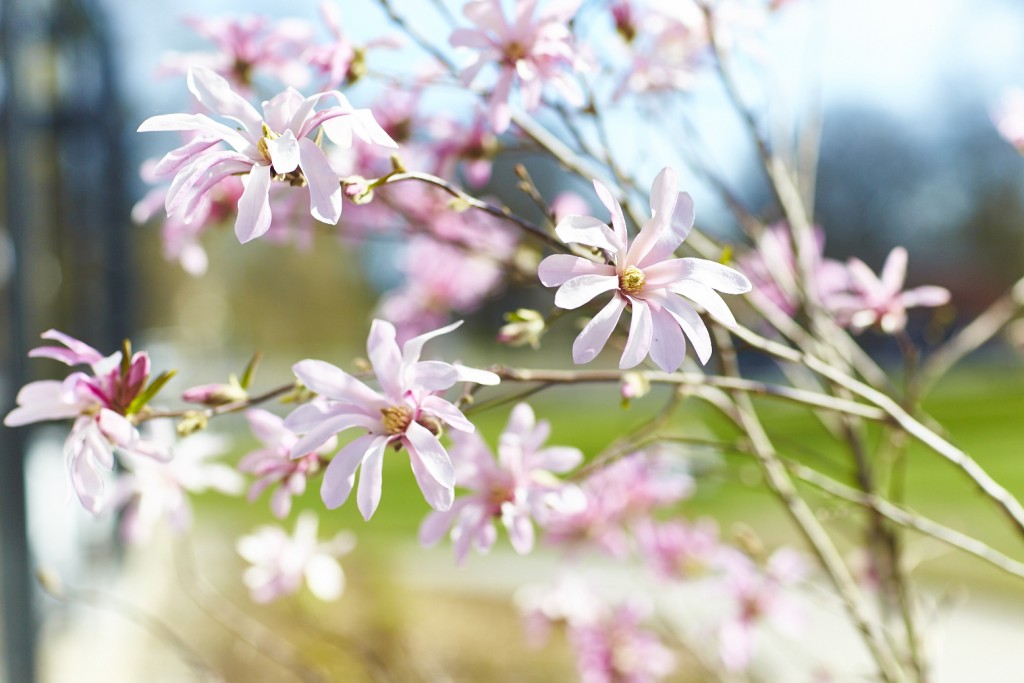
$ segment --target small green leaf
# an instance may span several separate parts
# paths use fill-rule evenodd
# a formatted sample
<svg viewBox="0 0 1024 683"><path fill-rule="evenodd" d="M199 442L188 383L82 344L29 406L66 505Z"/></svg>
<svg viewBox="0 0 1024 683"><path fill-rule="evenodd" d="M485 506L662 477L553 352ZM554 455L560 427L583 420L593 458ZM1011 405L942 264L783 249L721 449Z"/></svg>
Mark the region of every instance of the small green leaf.
<svg viewBox="0 0 1024 683"><path fill-rule="evenodd" d="M246 390L250 387L255 376L255 374L262 360L263 354L260 352L256 352L247 365L243 373L240 383L241 387Z"/></svg>
<svg viewBox="0 0 1024 683"><path fill-rule="evenodd" d="M177 370L172 370L163 372L157 377L141 392L136 397L129 406L126 412L128 414L134 414L149 402L164 386L168 381L176 375Z"/></svg>

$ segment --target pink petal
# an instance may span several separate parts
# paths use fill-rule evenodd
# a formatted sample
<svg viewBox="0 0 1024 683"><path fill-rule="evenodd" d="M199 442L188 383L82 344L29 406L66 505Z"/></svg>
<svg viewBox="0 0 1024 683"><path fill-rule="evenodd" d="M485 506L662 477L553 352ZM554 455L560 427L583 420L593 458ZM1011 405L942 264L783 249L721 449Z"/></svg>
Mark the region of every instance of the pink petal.
<svg viewBox="0 0 1024 683"><path fill-rule="evenodd" d="M579 465L583 459L583 454L579 449L568 447L549 447L533 453L532 462L534 468L556 473L562 473L570 471Z"/></svg>
<svg viewBox="0 0 1024 683"><path fill-rule="evenodd" d="M593 182L596 193L602 203L609 211L611 216L612 224L617 244L620 245L620 251L624 251L625 246L628 241L625 221L621 207L607 187L595 179ZM618 254L617 257L625 256L623 254Z"/></svg>
<svg viewBox="0 0 1024 683"><path fill-rule="evenodd" d="M650 309L645 301L637 299L631 299L632 307L632 316L629 334L619 365L619 369L628 369L640 364L649 353L653 331L653 326Z"/></svg>
<svg viewBox="0 0 1024 683"><path fill-rule="evenodd" d="M424 519L420 526L418 534L418 539L421 545L425 547L429 547L435 545L445 534L449 529L456 515L461 508L458 504L454 504L450 509L441 511L434 510ZM460 499L461 502L467 499Z"/></svg>
<svg viewBox="0 0 1024 683"><path fill-rule="evenodd" d="M596 218L589 216L570 215L565 217L558 222L555 230L558 237L565 243L576 243L601 249L613 254L624 251L625 245L605 223Z"/></svg>
<svg viewBox="0 0 1024 683"><path fill-rule="evenodd" d="M341 188L338 176L332 168L322 150L311 140L304 138L299 141L299 164L306 178L310 195L310 211L312 216L319 221L333 225L337 224L342 212L342 199Z"/></svg>
<svg viewBox="0 0 1024 683"><path fill-rule="evenodd" d="M934 286L922 286L904 292L899 296L903 304L906 308L915 307L934 307L944 305L950 301L951 297L950 291L942 287Z"/></svg>
<svg viewBox="0 0 1024 683"><path fill-rule="evenodd" d="M50 329L39 335L43 339L57 341L66 346L68 351L72 352L77 359L74 363L67 363L68 365L83 364L94 365L105 358L99 351L87 344L55 329ZM54 349L54 347L43 347L28 351L29 357L47 356L53 358L57 358L46 351Z"/></svg>
<svg viewBox="0 0 1024 683"><path fill-rule="evenodd" d="M424 427L416 422L411 422L405 433L406 445L410 452L410 457L422 463L426 471L442 486L446 488L453 488L455 484L454 468L450 458L438 439Z"/></svg>
<svg viewBox="0 0 1024 683"><path fill-rule="evenodd" d="M693 198L687 193L683 192L678 194L675 210L675 217L671 216L667 217L669 224L657 242L653 245L648 253L639 263L640 267L645 268L650 264L670 258L688 236L692 228L695 218Z"/></svg>
<svg viewBox="0 0 1024 683"><path fill-rule="evenodd" d="M749 279L737 270L706 259L688 257L679 260L686 262L687 266L686 278L696 281L720 292L728 294L740 294L750 291L751 285ZM664 263L672 263L671 260Z"/></svg>
<svg viewBox="0 0 1024 683"><path fill-rule="evenodd" d="M317 450L333 436L339 433L355 427L360 427L371 430L379 426L379 420L374 420L361 413L348 413L329 417L311 429L304 435L296 441L291 450L291 458L297 458Z"/></svg>
<svg viewBox="0 0 1024 683"><path fill-rule="evenodd" d="M235 231L237 239L243 244L262 235L269 229L272 219L269 198L269 188L271 179L270 166L256 165L248 175L243 193L238 203L238 214L235 224Z"/></svg>
<svg viewBox="0 0 1024 683"><path fill-rule="evenodd" d="M700 362L704 365L710 357L712 350L710 335L704 322L692 307L683 300L672 294L668 294L657 298L657 302L672 314L692 344Z"/></svg>
<svg viewBox="0 0 1024 683"><path fill-rule="evenodd" d="M401 403L405 388L405 382L402 376L404 368L396 339L396 329L391 323L377 319L372 322L367 344L367 352L376 377L388 399L393 403Z"/></svg>
<svg viewBox="0 0 1024 683"><path fill-rule="evenodd" d="M271 158L273 169L276 173L285 174L292 172L298 167L300 154L298 141L290 130L286 130L280 137L267 141L267 149Z"/></svg>
<svg viewBox="0 0 1024 683"><path fill-rule="evenodd" d="M250 426L250 430L261 442L270 447L276 446L284 439L292 436L291 432L285 428L283 418L261 408L254 408L246 411L245 416Z"/></svg>
<svg viewBox="0 0 1024 683"><path fill-rule="evenodd" d="M454 500L454 486L446 486L440 483L436 479L427 469L423 461L410 452L410 464L418 485L427 503L435 510L447 510L451 508Z"/></svg>
<svg viewBox="0 0 1024 683"><path fill-rule="evenodd" d="M439 396L433 395L424 398L421 402L421 408L431 413L453 428L465 432L475 432L475 427L454 404Z"/></svg>
<svg viewBox="0 0 1024 683"><path fill-rule="evenodd" d="M652 359L664 372L675 372L681 365L685 356L686 342L682 331L679 325L671 314L660 306L656 308L652 307L652 315L653 329L650 353Z"/></svg>
<svg viewBox="0 0 1024 683"><path fill-rule="evenodd" d="M534 543L534 530L532 522L528 514L524 511L517 511L510 515L502 515L502 520L508 533L511 544L517 553L521 555L526 555L532 550Z"/></svg>
<svg viewBox="0 0 1024 683"><path fill-rule="evenodd" d="M538 276L544 286L559 286L568 280L581 275L613 275L615 271L614 266L607 264L600 264L581 257L565 254L557 254L546 257L538 266Z"/></svg>
<svg viewBox="0 0 1024 683"><path fill-rule="evenodd" d="M236 151L242 151L253 144L237 131L202 114L192 114L178 113L154 116L147 119L138 127L138 132L196 131L229 143ZM189 143L178 149L188 148L193 143Z"/></svg>
<svg viewBox="0 0 1024 683"><path fill-rule="evenodd" d="M321 497L327 509L335 509L343 504L350 494L354 481L354 472L370 452L378 447L378 441L386 446L387 438L368 434L354 440L335 455L328 465L324 473L321 488Z"/></svg>
<svg viewBox="0 0 1024 683"><path fill-rule="evenodd" d="M368 520L372 517L380 502L382 492L383 460L387 441L383 439L378 439L367 453L363 461L363 465L361 469L357 497L357 505L364 519Z"/></svg>
<svg viewBox="0 0 1024 683"><path fill-rule="evenodd" d="M324 361L308 359L296 363L292 368L295 375L306 387L326 398L358 405L363 403L372 409L384 407L383 397L359 380L333 365Z"/></svg>
<svg viewBox="0 0 1024 683"><path fill-rule="evenodd" d="M423 347L427 341L452 331L463 325L463 321L460 320L443 327L421 334L406 341L402 347L402 356L403 362L407 365L411 365L419 360Z"/></svg>
<svg viewBox="0 0 1024 683"><path fill-rule="evenodd" d="M882 270L880 278L882 286L888 296L895 296L902 288L905 280L908 258L907 250L900 246L893 249L888 256Z"/></svg>
<svg viewBox="0 0 1024 683"><path fill-rule="evenodd" d="M439 361L427 361L414 363L406 372L406 381L410 387L416 387L428 392L441 391L449 388L458 382L459 378L458 371L450 364Z"/></svg>
<svg viewBox="0 0 1024 683"><path fill-rule="evenodd" d="M449 44L455 47L465 47L482 50L492 47L492 41L482 32L466 28L458 28L454 30L449 38Z"/></svg>
<svg viewBox="0 0 1024 683"><path fill-rule="evenodd" d="M736 321L728 306L718 293L699 282L691 280L685 280L669 286L669 291L686 297L703 307L709 314L724 325L732 327L736 326Z"/></svg>
<svg viewBox="0 0 1024 683"><path fill-rule="evenodd" d="M251 133L256 134L262 129L263 118L250 103L232 90L230 84L223 78L210 69L203 67L191 67L187 76L188 88L200 103L212 111L238 122Z"/></svg>
<svg viewBox="0 0 1024 683"><path fill-rule="evenodd" d="M594 359L603 348L615 327L626 304L626 300L620 296L614 296L610 302L596 315L590 321L574 341L573 348L573 355L574 363L579 364L587 363Z"/></svg>
<svg viewBox="0 0 1024 683"><path fill-rule="evenodd" d="M571 279L563 283L556 292L554 302L556 306L566 309L575 309L587 303L601 293L617 289L619 284L618 277L614 275L582 275Z"/></svg>

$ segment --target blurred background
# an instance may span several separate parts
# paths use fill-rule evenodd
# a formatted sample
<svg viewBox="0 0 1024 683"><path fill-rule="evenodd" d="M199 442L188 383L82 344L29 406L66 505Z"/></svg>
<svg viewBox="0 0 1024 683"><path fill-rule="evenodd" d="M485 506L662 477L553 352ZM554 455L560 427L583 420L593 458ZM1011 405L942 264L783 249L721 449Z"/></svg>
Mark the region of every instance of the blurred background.
<svg viewBox="0 0 1024 683"><path fill-rule="evenodd" d="M134 133L145 117L188 108L183 77L154 77L164 50L203 50L207 45L179 21L182 15L252 12L317 20L316 2L144 2L121 0L3 0L0 10L3 193L0 197L1 391L6 414L20 385L58 372L53 363L25 361L43 330L57 327L109 354L126 337L152 354L155 367L183 370L167 394L238 371L257 349L268 357L259 381L269 387L288 380L290 363L311 356L344 365L360 354L380 286L393 285L394 276L381 277L379 260L324 233L306 250L257 241L240 247L229 227L204 237L210 265L198 278L162 258L158 226L131 224L130 207L146 192L137 172L143 160L170 149L166 137ZM326 529L355 528L361 540L341 604L326 607L307 602L256 611L236 581L242 567L228 540L271 518L266 505L201 498L191 541L199 561L182 565L180 540L129 552L117 545L111 519L93 520L68 496L60 451L64 426L45 426L0 430L0 521L3 601L0 682L136 680L183 680L189 670L148 628L89 604L62 604L40 593L32 572L43 565L77 586L101 589L139 602L197 642L235 680L280 680L288 666L269 674L253 651L263 649L263 624L288 622L299 651L342 662L356 657L365 641L388 643L387 656L423 666L429 680L543 680L567 680L573 668L564 651L526 649L507 594L522 581L544 579L554 564L543 557L511 562L509 552L470 560L470 569L453 573L449 548L419 551L414 532L426 509L405 469L392 466L380 515L365 525L350 505L322 519ZM870 1L796 0L763 37L774 82L746 73L754 102L807 122L807 112L820 112L820 153L814 206L831 258L858 256L877 269L896 244L911 250L908 285L937 284L952 290L954 305L940 324L947 331L982 310L1024 272L1024 157L996 133L990 113L1006 88L1024 85L1024 4L1010 0ZM1014 345L1001 337L938 390L928 410L1013 493L1024 496L1024 382ZM701 152L747 205L772 217L771 197L741 124L711 78L697 86L688 126L670 135L700 134ZM982 587L991 633L972 655L990 667L988 675L937 680L1000 680L1024 635L1023 589L964 559L942 564L923 551L922 568L950 601L963 600L961 582ZM950 471L914 462L908 499L942 519L964 523L996 545L1014 540ZM724 528L757 510L766 540L788 539L783 517L740 464L699 494L689 512L717 515ZM621 411L612 386L593 400L608 417L581 426L558 391L539 399L538 411L551 410L555 443L573 443L591 455L657 407L656 401ZM514 163L525 162L548 200L568 188L590 197L584 182L565 181L552 165L520 156L498 159L487 192L528 213L530 208L515 190ZM654 155L641 111L614 113L616 150L642 180L680 159ZM713 186L683 172L703 229L720 238L736 237L736 222ZM559 368L568 331L539 352L502 349L496 360L479 344L461 349L464 359ZM468 325L467 338L491 339L506 310L544 298L539 291L515 291L485 307ZM385 16L373 0L342 3L345 27L359 42L389 30ZM813 436L813 426L779 413L777 425L794 441ZM202 595L208 580L245 607L220 610ZM899 349L869 333L864 343L896 365ZM506 415L487 413L480 428L493 441ZM252 447L241 421L222 427L240 437L239 454ZM217 626L226 619L250 635L240 644ZM978 623L944 622L951 642ZM715 431L705 414L687 413L694 430ZM927 345L929 320L920 318L911 331ZM406 53L383 56L382 68L401 66ZM364 107L375 92L368 86L351 97ZM443 24L432 14L422 17L426 30ZM395 1L397 9L414 11L420 3Z"/></svg>

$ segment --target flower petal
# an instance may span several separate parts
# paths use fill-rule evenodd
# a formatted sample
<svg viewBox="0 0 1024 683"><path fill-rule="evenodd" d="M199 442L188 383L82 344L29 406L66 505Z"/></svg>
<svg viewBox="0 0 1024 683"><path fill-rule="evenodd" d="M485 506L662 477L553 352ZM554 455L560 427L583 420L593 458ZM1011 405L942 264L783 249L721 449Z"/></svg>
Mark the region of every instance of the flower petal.
<svg viewBox="0 0 1024 683"><path fill-rule="evenodd" d="M673 294L666 294L662 297L658 297L657 302L670 312L691 342L700 362L704 365L710 357L712 350L710 335L704 322L692 307L683 300Z"/></svg>
<svg viewBox="0 0 1024 683"><path fill-rule="evenodd" d="M393 403L400 403L405 389L402 360L396 340L396 330L393 324L376 318L372 323L367 343L367 352L376 377L388 399Z"/></svg>
<svg viewBox="0 0 1024 683"><path fill-rule="evenodd" d="M449 388L459 381L459 373L451 364L439 361L422 361L413 364L407 371L405 380L410 387L415 387L429 392L442 391Z"/></svg>
<svg viewBox="0 0 1024 683"><path fill-rule="evenodd" d="M372 430L379 425L379 420L374 420L364 414L352 412L329 417L311 429L304 435L296 441L291 450L291 458L297 458L317 450L333 436L343 431L356 427L362 427L368 430Z"/></svg>
<svg viewBox="0 0 1024 683"><path fill-rule="evenodd" d="M642 362L649 352L653 333L653 327L650 308L645 301L638 299L632 299L632 315L629 334L619 365L620 370L634 367Z"/></svg>
<svg viewBox="0 0 1024 683"><path fill-rule="evenodd" d="M305 386L323 397L347 403L367 405L374 409L381 407L384 402L383 397L359 380L337 367L324 361L308 359L295 363L292 368L295 375Z"/></svg>
<svg viewBox="0 0 1024 683"><path fill-rule="evenodd" d="M624 249L625 245L620 242L614 232L603 222L596 218L589 216L570 215L560 220L556 227L555 233L565 243L576 243L598 248L614 254Z"/></svg>
<svg viewBox="0 0 1024 683"><path fill-rule="evenodd" d="M438 329L421 334L406 341L402 347L402 355L403 361L406 365L410 365L418 361L421 355L424 344L428 341L436 337L447 333L456 329L462 325L463 321L460 320Z"/></svg>
<svg viewBox="0 0 1024 683"><path fill-rule="evenodd" d="M652 307L653 332L650 353L652 360L665 372L675 372L681 365L684 359L686 346L685 338L679 324L671 314L659 305L657 308Z"/></svg>
<svg viewBox="0 0 1024 683"><path fill-rule="evenodd" d="M587 363L594 359L603 348L615 327L626 304L626 300L617 294L599 313L592 318L575 340L572 348L574 363L579 364Z"/></svg>
<svg viewBox="0 0 1024 683"><path fill-rule="evenodd" d="M295 170L299 164L299 142L291 130L286 130L281 136L275 139L268 139L266 145L275 173L286 174Z"/></svg>
<svg viewBox="0 0 1024 683"><path fill-rule="evenodd" d="M902 288L905 280L908 258L907 250L903 246L898 246L893 249L888 256L883 267L880 277L883 288L888 296L895 296Z"/></svg>
<svg viewBox="0 0 1024 683"><path fill-rule="evenodd" d="M207 67L190 67L187 77L188 88L203 106L225 117L236 121L253 135L261 130L263 120L261 115L249 102L233 91L228 81Z"/></svg>
<svg viewBox="0 0 1024 683"><path fill-rule="evenodd" d="M624 254L628 240L625 221L621 207L619 203L605 185L596 180L593 181L596 194L602 203L609 211L611 215L612 224L614 233L618 247L617 260L620 260Z"/></svg>
<svg viewBox="0 0 1024 683"><path fill-rule="evenodd" d="M246 177L245 187L238 203L238 213L235 224L235 231L237 239L243 244L262 235L269 229L272 217L269 200L269 190L271 179L270 166L262 165L255 165Z"/></svg>
<svg viewBox="0 0 1024 683"><path fill-rule="evenodd" d="M614 275L583 275L571 279L563 283L555 293L554 302L556 306L566 309L575 309L587 303L601 293L617 289L619 284L618 277Z"/></svg>
<svg viewBox="0 0 1024 683"><path fill-rule="evenodd" d="M639 262L640 267L645 268L649 265L670 258L688 236L693 226L695 216L693 199L687 192L678 193L674 216L668 216L668 225L661 233L660 237L645 256Z"/></svg>
<svg viewBox="0 0 1024 683"><path fill-rule="evenodd" d="M355 471L373 449L377 447L378 441L386 445L387 437L368 434L359 437L347 445L332 458L324 472L321 488L321 498L327 509L335 509L341 506L349 497L354 481L354 475Z"/></svg>
<svg viewBox="0 0 1024 683"><path fill-rule="evenodd" d="M364 458L360 474L357 496L357 505L364 519L368 520L372 517L380 502L382 491L383 462L384 452L388 442L384 439L379 439L374 442Z"/></svg>
<svg viewBox="0 0 1024 683"><path fill-rule="evenodd" d="M299 142L299 164L307 181L310 195L310 213L315 219L328 224L337 225L342 211L342 198L341 187L338 176L329 163L322 150L311 140L303 137Z"/></svg>
<svg viewBox="0 0 1024 683"><path fill-rule="evenodd" d="M715 291L699 282L692 280L686 280L672 284L668 289L672 292L687 297L704 308L708 313L722 324L732 327L736 326L736 320L723 298Z"/></svg>
<svg viewBox="0 0 1024 683"><path fill-rule="evenodd" d="M932 307L941 306L949 302L951 298L951 294L949 290L945 288L936 286L921 286L904 292L899 296L903 304L906 308L915 307Z"/></svg>
<svg viewBox="0 0 1024 683"><path fill-rule="evenodd" d="M420 489L427 503L435 510L447 510L451 508L454 500L454 486L446 486L438 482L434 476L428 471L424 461L410 452L410 465Z"/></svg>
<svg viewBox="0 0 1024 683"><path fill-rule="evenodd" d="M568 280L583 275L612 275L616 272L614 266L607 264L600 264L578 256L563 254L554 254L544 259L538 266L538 275L542 284L549 287L561 285Z"/></svg>
<svg viewBox="0 0 1024 683"><path fill-rule="evenodd" d="M446 488L453 488L455 484L454 468L450 458L437 437L421 425L415 422L411 422L406 430L405 435L410 456L423 464L425 470L442 486Z"/></svg>
<svg viewBox="0 0 1024 683"><path fill-rule="evenodd" d="M440 396L432 395L424 398L421 402L421 408L432 413L437 417L455 429L465 432L475 432L475 427L455 405Z"/></svg>

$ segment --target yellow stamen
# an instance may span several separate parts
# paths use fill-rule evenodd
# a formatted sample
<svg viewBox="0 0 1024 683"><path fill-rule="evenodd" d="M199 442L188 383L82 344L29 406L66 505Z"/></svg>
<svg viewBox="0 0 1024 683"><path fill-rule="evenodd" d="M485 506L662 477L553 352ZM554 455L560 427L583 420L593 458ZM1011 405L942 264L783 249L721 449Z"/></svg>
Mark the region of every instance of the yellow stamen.
<svg viewBox="0 0 1024 683"><path fill-rule="evenodd" d="M387 433L392 435L404 433L411 421L412 413L410 409L404 406L393 406L380 409L382 416L382 424Z"/></svg>
<svg viewBox="0 0 1024 683"><path fill-rule="evenodd" d="M642 270L634 266L629 266L619 275L619 286L620 290L627 294L635 295L643 290L646 280L645 276Z"/></svg>

